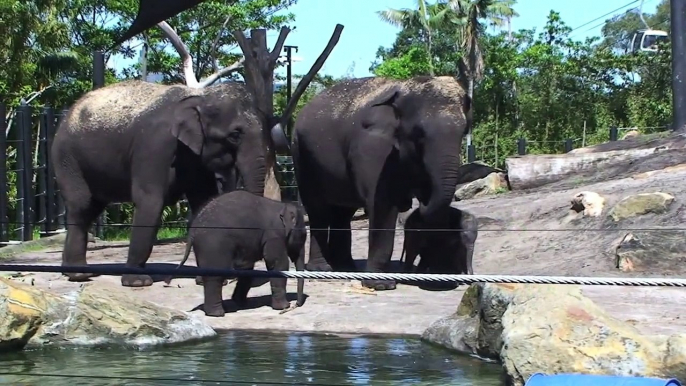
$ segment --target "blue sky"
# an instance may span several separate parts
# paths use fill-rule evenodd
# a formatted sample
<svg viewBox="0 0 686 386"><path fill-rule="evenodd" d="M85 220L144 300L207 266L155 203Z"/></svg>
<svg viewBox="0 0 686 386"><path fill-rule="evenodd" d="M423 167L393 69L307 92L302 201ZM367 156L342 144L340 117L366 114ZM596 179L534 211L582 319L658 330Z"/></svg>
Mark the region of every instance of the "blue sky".
<svg viewBox="0 0 686 386"><path fill-rule="evenodd" d="M291 32L286 44L299 46L297 55L303 60L293 64L294 74L303 74L307 72L328 41L337 23L345 26L338 44L320 72L337 77L350 73L355 77L370 76L368 69L375 56L376 50L380 45L391 46L398 29L381 21L375 12L389 8L411 8L416 4L416 0L298 0L297 4L287 10L295 14L295 24L298 28ZM539 30L544 26L547 16L551 9L559 12L563 21L573 29L631 2L631 0L581 0L558 2L539 0L518 0L515 9L520 16L512 20L512 30L535 28ZM572 37L581 40L588 36L599 35L602 23L608 16L572 31ZM115 57L107 64L118 69L134 61ZM653 13L660 0L644 0L643 12ZM278 36L278 31L268 32L268 44L273 44ZM622 13L639 5L637 1L616 12ZM286 71L282 67L278 72Z"/></svg>

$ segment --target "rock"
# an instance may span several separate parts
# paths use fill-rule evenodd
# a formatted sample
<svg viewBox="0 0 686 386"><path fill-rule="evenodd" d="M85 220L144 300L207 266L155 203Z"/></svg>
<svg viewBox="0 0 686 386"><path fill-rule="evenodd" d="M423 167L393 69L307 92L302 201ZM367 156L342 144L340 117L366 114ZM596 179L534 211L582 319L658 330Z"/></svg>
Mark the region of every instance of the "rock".
<svg viewBox="0 0 686 386"><path fill-rule="evenodd" d="M502 363L511 385L520 386L534 373L541 372L549 374L564 373L600 374L622 376L686 377L686 336L654 337L641 335L632 325L613 318L593 302L581 294L580 287L567 285L477 284L473 284L464 295L457 312L452 316L439 320L423 333L423 339L457 350L498 360Z"/></svg>
<svg viewBox="0 0 686 386"><path fill-rule="evenodd" d="M624 272L645 272L651 274L657 272L677 272L686 270L686 259L683 252L686 248L686 239L682 231L664 230L657 232L646 232L636 231L626 234L616 245L614 249L615 261L615 267Z"/></svg>
<svg viewBox="0 0 686 386"><path fill-rule="evenodd" d="M585 191L576 194L571 201L572 206L571 210L577 213L582 213L583 216L588 217L597 217L601 215L605 204L605 198L597 193L589 191Z"/></svg>
<svg viewBox="0 0 686 386"><path fill-rule="evenodd" d="M611 210L609 214L615 222L625 219L650 213L663 213L667 211L674 200L674 196L666 193L658 192L652 193L643 193L626 197L616 204Z"/></svg>
<svg viewBox="0 0 686 386"><path fill-rule="evenodd" d="M686 164L680 164L676 165L670 166L657 170L650 171L633 175L631 178L636 179L645 179L653 176L658 175L665 173L673 173L686 171Z"/></svg>
<svg viewBox="0 0 686 386"><path fill-rule="evenodd" d="M508 185L506 175L503 173L491 173L486 177L463 185L458 188L455 193L454 198L455 201L459 201L482 196L500 193L508 190Z"/></svg>
<svg viewBox="0 0 686 386"><path fill-rule="evenodd" d="M632 128L634 129L630 130L624 134L621 138L621 140L625 140L631 138L636 137L640 135L640 133L636 128Z"/></svg>
<svg viewBox="0 0 686 386"><path fill-rule="evenodd" d="M184 342L213 336L217 333L208 325L194 315L160 306L129 295L124 290L117 288L99 288L90 283L82 286L66 295L60 296L23 284L0 278L0 299L9 306L0 310L3 314L3 321L8 327L0 328L0 342L9 341L16 342L14 348L50 345L87 345L114 344L140 346Z"/></svg>
<svg viewBox="0 0 686 386"><path fill-rule="evenodd" d="M43 313L47 306L47 301L43 293L33 287L25 285L21 285L10 280L0 278L0 352L4 352L23 348L39 329L43 322Z"/></svg>

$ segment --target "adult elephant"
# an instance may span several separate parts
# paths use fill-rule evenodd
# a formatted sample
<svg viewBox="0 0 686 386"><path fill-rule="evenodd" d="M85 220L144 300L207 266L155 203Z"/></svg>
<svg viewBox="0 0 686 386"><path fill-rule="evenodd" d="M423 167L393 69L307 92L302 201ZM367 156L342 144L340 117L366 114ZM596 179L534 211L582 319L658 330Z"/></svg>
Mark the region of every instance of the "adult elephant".
<svg viewBox="0 0 686 386"><path fill-rule="evenodd" d="M419 211L425 222L434 224L447 223L448 208L458 179L463 136L468 133L471 121L471 101L465 92L465 85L451 77L416 77L405 81L373 77L343 81L318 94L300 112L295 123L292 153L301 199L309 218L311 230L311 246L307 269L312 270L355 270L351 252L351 219L357 209L364 206L369 216L369 239L367 272L385 272L393 251L394 230L399 211L406 211L411 207L413 195L420 201ZM395 281L364 280L363 285L380 290L395 289Z"/></svg>
<svg viewBox="0 0 686 386"><path fill-rule="evenodd" d="M207 201L218 193L217 176L224 180L224 190L232 190L240 177L246 191L263 196L266 170L262 128L272 123L273 118L260 113L252 95L244 84L236 83L223 83L203 89L163 85L139 81L126 81L88 92L77 101L60 124L51 149L51 159L67 212L67 235L63 252L62 265L75 266L86 265L87 229L109 203L132 202L136 205L126 267L143 267L149 258L160 223L162 207L176 203L184 194L194 214ZM148 275L122 275L122 286L149 286L153 282ZM69 273L70 281L87 280L92 274ZM274 136L283 131L279 130L271 130ZM282 142L280 138L274 138L276 143Z"/></svg>

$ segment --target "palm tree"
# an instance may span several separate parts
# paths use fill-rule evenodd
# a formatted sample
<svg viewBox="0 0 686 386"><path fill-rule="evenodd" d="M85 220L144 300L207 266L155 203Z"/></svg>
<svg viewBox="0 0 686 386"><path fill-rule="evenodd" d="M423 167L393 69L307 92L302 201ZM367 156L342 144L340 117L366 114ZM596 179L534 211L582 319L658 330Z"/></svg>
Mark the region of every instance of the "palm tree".
<svg viewBox="0 0 686 386"><path fill-rule="evenodd" d="M447 18L450 14L450 9L446 8L445 3L428 4L426 0L416 0L416 9L389 9L376 12L382 20L392 25L404 28L416 28L424 33L426 38L427 52L429 57L430 75L434 75L433 65L432 34L433 29L445 25L448 20Z"/></svg>

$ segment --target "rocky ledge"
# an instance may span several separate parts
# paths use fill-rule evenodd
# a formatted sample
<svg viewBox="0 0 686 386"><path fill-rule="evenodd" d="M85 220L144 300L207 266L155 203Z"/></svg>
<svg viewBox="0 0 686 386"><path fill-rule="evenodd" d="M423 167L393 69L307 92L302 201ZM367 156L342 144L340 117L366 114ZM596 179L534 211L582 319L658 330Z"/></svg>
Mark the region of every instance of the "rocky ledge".
<svg viewBox="0 0 686 386"><path fill-rule="evenodd" d="M580 373L600 375L639 376L686 379L686 335L660 336L641 335L633 326L610 316L591 300L582 295L580 287L565 285L473 284L465 293L457 310L454 314L437 321L424 332L422 339L455 350L499 361L503 366L508 378L508 384L522 386L532 374L539 372L550 374L563 373Z"/></svg>
<svg viewBox="0 0 686 386"><path fill-rule="evenodd" d="M0 277L0 351L17 350L29 347L52 345L92 345L112 344L127 345L136 347L181 342L211 337L217 334L212 328L200 319L187 313L160 306L132 296L120 289L111 289L105 290L86 284L66 295L58 295L23 283Z"/></svg>

